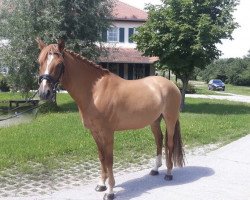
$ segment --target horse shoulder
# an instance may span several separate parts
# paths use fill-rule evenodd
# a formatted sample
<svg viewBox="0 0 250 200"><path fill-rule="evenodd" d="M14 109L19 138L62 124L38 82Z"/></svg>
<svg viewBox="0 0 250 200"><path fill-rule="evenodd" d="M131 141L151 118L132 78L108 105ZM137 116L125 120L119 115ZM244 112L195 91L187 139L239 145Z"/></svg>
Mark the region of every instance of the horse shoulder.
<svg viewBox="0 0 250 200"><path fill-rule="evenodd" d="M117 92L117 84L119 84L116 79L112 76L105 76L98 80L93 88L93 93L92 91L93 96L92 101L91 101L88 109L90 114L89 118L95 123L104 124L108 125L111 121L114 122L116 117L115 114L114 109L117 95L116 90Z"/></svg>

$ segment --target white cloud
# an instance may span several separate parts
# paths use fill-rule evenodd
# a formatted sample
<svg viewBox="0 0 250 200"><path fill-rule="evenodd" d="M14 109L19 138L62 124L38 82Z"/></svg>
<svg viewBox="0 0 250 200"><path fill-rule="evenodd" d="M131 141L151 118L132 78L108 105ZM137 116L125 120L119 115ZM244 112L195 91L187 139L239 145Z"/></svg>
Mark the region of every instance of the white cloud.
<svg viewBox="0 0 250 200"><path fill-rule="evenodd" d="M245 56L250 48L250 20L249 22L250 16L250 1L248 0L241 0L239 6L238 4L237 9L234 13L235 21L239 23L240 27L235 30L231 36L235 39L233 40L224 40L222 45L219 46L219 48L223 53L225 55L221 56L225 58L234 57L241 57Z"/></svg>

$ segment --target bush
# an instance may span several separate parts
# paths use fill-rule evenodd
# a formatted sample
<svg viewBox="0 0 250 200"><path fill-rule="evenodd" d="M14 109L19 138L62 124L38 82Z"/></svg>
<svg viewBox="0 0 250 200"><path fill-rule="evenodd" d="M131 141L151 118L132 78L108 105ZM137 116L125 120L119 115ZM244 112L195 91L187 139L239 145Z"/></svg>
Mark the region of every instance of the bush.
<svg viewBox="0 0 250 200"><path fill-rule="evenodd" d="M196 93L195 88L192 84L189 83L187 89L186 90L186 94L195 94ZM180 91L182 91L182 84L178 82L177 84L176 82L176 84Z"/></svg>

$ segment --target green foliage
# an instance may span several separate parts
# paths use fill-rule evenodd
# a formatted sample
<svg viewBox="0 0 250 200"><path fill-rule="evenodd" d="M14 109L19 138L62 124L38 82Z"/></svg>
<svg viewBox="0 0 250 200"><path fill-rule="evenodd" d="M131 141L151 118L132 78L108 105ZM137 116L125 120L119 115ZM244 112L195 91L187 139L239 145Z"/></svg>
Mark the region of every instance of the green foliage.
<svg viewBox="0 0 250 200"><path fill-rule="evenodd" d="M8 86L6 78L0 73L0 92L3 91L1 92L5 92L9 91L9 86Z"/></svg>
<svg viewBox="0 0 250 200"><path fill-rule="evenodd" d="M217 49L216 44L221 43L221 39L231 38L232 31L237 27L237 23L234 22L232 13L239 0L236 0L182 0L162 0L163 4L162 6L155 6L151 5L148 7L149 15L148 21L138 29L138 34L134 35L134 39L137 43L137 48L149 56L158 56L162 65L166 66L174 72L182 81L185 89L196 67L203 69L222 53Z"/></svg>
<svg viewBox="0 0 250 200"><path fill-rule="evenodd" d="M80 53L89 58L94 58L99 55L100 48L97 49L96 42L102 42L101 33L102 31L107 29L110 25L112 16L111 15L113 0L60 0L62 6L61 15L63 23L60 24L60 29L62 32L62 36L67 42L69 47L75 51Z"/></svg>
<svg viewBox="0 0 250 200"><path fill-rule="evenodd" d="M112 7L111 0L72 0L68 1L64 0L3 0L0 12L0 40L4 39L8 41L7 44L1 46L0 51L1 65L9 67L9 75L8 80L9 84L13 90L20 90L23 92L28 92L29 90L37 87L36 80L35 80L38 69L37 61L38 53L39 52L35 40L38 37L42 37L46 43L55 43L57 39L62 38L66 40L68 48L80 53L89 58L94 58L98 53L95 41L96 42L101 41L100 32L105 28L109 26L109 20L111 17L111 9Z"/></svg>
<svg viewBox="0 0 250 200"><path fill-rule="evenodd" d="M250 59L246 57L247 58L236 58L224 59L220 59L207 66L206 68L199 73L203 80L207 82L212 79L220 79L226 83L232 84L235 85L250 86Z"/></svg>

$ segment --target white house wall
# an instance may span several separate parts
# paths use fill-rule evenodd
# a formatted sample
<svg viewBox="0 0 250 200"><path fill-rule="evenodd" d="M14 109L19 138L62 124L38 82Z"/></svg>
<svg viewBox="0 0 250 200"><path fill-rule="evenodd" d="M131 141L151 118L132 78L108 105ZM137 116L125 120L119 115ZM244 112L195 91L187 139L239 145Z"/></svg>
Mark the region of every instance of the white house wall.
<svg viewBox="0 0 250 200"><path fill-rule="evenodd" d="M136 44L134 43L129 43L129 28L136 28L142 25L144 23L140 22L126 21L115 21L114 23L113 21L113 26L119 28L124 28L124 33L125 37L124 38L124 42L122 43L119 42L115 43L106 43L107 46L111 45L113 47L120 48L118 47L127 48L136 48Z"/></svg>

